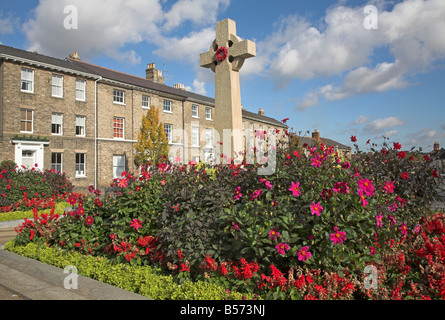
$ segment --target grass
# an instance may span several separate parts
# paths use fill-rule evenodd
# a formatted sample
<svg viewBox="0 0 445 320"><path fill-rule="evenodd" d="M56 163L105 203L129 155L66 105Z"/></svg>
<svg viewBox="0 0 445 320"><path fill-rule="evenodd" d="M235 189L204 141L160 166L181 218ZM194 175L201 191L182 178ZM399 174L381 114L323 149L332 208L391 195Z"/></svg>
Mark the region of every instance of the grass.
<svg viewBox="0 0 445 320"><path fill-rule="evenodd" d="M14 211L10 212L0 213L0 222L4 221L17 220L23 219L26 218L33 218L34 216L32 209L31 210L25 211ZM55 213L61 215L59 214L63 214L64 209L71 206L70 204L69 204L65 201L61 201L56 203L55 209ZM52 208L50 208L43 210L39 210L39 215L42 213L50 213L51 209Z"/></svg>

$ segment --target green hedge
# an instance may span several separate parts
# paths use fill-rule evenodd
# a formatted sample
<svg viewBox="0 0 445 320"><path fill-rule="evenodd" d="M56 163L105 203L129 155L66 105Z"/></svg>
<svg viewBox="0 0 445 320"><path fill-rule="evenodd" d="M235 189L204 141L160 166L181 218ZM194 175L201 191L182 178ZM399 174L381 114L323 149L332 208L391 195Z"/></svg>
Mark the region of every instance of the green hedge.
<svg viewBox="0 0 445 320"><path fill-rule="evenodd" d="M0 222L3 221L18 220L26 218L33 218L34 216L33 212L32 210L29 210L25 211L16 211L10 212L0 213ZM55 213L60 215L63 214L63 210L66 208L72 206L65 201L61 201L61 202L56 203L55 209ZM51 209L52 208L47 208L49 209L39 210L39 215L43 213L50 213Z"/></svg>
<svg viewBox="0 0 445 320"><path fill-rule="evenodd" d="M139 294L146 296L155 300L220 300L224 299L228 300L255 299L255 295L243 294L236 292L227 292L226 289L215 284L203 281L191 282L193 281L185 281L181 284L175 283L172 276L161 275L160 270L149 266L131 266L127 264L115 264L104 258L83 255L76 252L70 252L31 243L26 246L16 246L14 240L10 240L5 246L5 250L61 268L71 264L77 267L78 274Z"/></svg>

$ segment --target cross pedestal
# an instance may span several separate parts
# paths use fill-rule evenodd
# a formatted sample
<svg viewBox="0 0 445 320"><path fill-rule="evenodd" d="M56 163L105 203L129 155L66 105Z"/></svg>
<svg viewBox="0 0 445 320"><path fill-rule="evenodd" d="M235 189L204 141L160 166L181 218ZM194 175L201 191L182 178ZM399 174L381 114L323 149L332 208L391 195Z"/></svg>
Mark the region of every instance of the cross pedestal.
<svg viewBox="0 0 445 320"><path fill-rule="evenodd" d="M239 72L246 58L254 57L256 53L255 43L249 40L243 40L236 35L236 22L230 19L226 19L216 23L216 38L207 52L200 54L200 66L211 69L215 74L215 120L216 118L215 128L218 132L221 141L223 141L223 151L230 147L230 154L225 155L234 158L234 162L241 162L242 158L241 153L244 149L243 142L242 115L242 110L240 90Z"/></svg>

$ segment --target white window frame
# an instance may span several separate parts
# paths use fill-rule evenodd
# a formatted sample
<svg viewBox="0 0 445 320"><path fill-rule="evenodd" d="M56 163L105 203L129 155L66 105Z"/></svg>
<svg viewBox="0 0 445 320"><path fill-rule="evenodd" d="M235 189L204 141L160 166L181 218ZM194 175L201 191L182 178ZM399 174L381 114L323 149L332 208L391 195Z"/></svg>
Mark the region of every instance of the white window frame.
<svg viewBox="0 0 445 320"><path fill-rule="evenodd" d="M117 155L113 155L113 179L120 178L121 178L121 173L125 171L126 171L126 167L125 162L126 162L126 158L125 154L115 154ZM123 166L121 165L119 165L119 159L120 157L122 162L123 160ZM118 171L120 167L121 169L122 170Z"/></svg>
<svg viewBox="0 0 445 320"><path fill-rule="evenodd" d="M206 128L206 148L213 148L213 130L210 128Z"/></svg>
<svg viewBox="0 0 445 320"><path fill-rule="evenodd" d="M33 133L33 126L34 114L34 110L30 109L23 108L21 109L20 110L20 132L25 133ZM30 121L31 125L31 131L21 130L22 122L29 123ZM31 120L28 120L27 117L24 121L21 116L22 111L26 111L26 114L28 114L28 112L31 112Z"/></svg>
<svg viewBox="0 0 445 320"><path fill-rule="evenodd" d="M86 153L76 153L75 156L75 177L86 177L86 157L87 157ZM78 157L79 155L79 160L82 160L81 157L82 156L83 156L83 162L78 162ZM83 170L81 170L82 168L83 166Z"/></svg>
<svg viewBox="0 0 445 320"><path fill-rule="evenodd" d="M86 116L76 115L76 136L81 137L85 137L86 135ZM79 127L84 129L80 129L81 133L83 130L83 134L78 134L77 129Z"/></svg>
<svg viewBox="0 0 445 320"><path fill-rule="evenodd" d="M51 169L53 169L61 173L63 172L63 153L61 152L52 152L51 155ZM55 155L60 155L60 164L56 162L53 162L53 156ZM54 168L58 166L60 166L60 170L56 170L58 169ZM56 161L58 160L56 157Z"/></svg>
<svg viewBox="0 0 445 320"><path fill-rule="evenodd" d="M172 101L168 100L165 99L163 102L163 111L166 113L173 113L172 110Z"/></svg>
<svg viewBox="0 0 445 320"><path fill-rule="evenodd" d="M52 97L63 98L63 85L64 77L61 75L56 74L52 74Z"/></svg>
<svg viewBox="0 0 445 320"><path fill-rule="evenodd" d="M79 101L86 101L86 81L81 79L76 79L76 100Z"/></svg>
<svg viewBox="0 0 445 320"><path fill-rule="evenodd" d="M30 93L34 93L34 70L32 69L25 68L21 68L21 91L24 92ZM30 89L24 89L24 84L26 84L26 87L30 86Z"/></svg>
<svg viewBox="0 0 445 320"><path fill-rule="evenodd" d="M169 144L171 144L173 140L172 137L172 132L173 128L172 124L164 123L164 131L165 133Z"/></svg>
<svg viewBox="0 0 445 320"><path fill-rule="evenodd" d="M205 111L206 109L205 119L208 120L212 120L212 109L208 107L206 107Z"/></svg>
<svg viewBox="0 0 445 320"><path fill-rule="evenodd" d="M113 117L113 138L119 140L124 140L125 138L125 118L121 117ZM116 132L115 130L117 129L120 130L121 128L115 126L115 119L119 119L122 120L122 137L117 137L115 136Z"/></svg>
<svg viewBox="0 0 445 320"><path fill-rule="evenodd" d="M192 126L191 143L192 147L198 147L200 146L199 142L199 127L193 126Z"/></svg>
<svg viewBox="0 0 445 320"><path fill-rule="evenodd" d="M51 126L51 134L54 135L63 135L63 113L54 112L52 113ZM59 125L60 127L60 132L58 133L54 133L53 130L53 125ZM58 121L60 118L60 123L58 122L55 122L55 120Z"/></svg>
<svg viewBox="0 0 445 320"><path fill-rule="evenodd" d="M142 109L150 109L150 104L151 100L150 96L146 95L142 95Z"/></svg>
<svg viewBox="0 0 445 320"><path fill-rule="evenodd" d="M125 91L123 90L117 89L113 89L113 102L114 104L125 105ZM120 101L121 100L123 101Z"/></svg>
<svg viewBox="0 0 445 320"><path fill-rule="evenodd" d="M195 118L199 118L199 106L195 104L192 104L192 117Z"/></svg>

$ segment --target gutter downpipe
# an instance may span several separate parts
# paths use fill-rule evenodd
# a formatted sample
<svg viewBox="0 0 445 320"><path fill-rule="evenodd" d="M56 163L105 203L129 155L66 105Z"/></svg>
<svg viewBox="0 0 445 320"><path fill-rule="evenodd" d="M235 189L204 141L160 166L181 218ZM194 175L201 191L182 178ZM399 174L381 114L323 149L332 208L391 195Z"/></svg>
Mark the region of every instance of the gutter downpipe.
<svg viewBox="0 0 445 320"><path fill-rule="evenodd" d="M99 77L101 78L96 79L95 82L95 140L95 170L94 185L94 189L97 189L97 178L98 174L97 169L98 171L97 150L97 124L98 126L97 117L97 105L98 107L97 99L98 101L97 92L97 85L98 81L102 80L102 76Z"/></svg>

